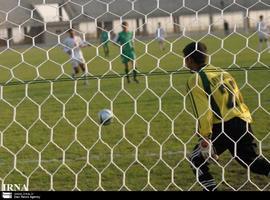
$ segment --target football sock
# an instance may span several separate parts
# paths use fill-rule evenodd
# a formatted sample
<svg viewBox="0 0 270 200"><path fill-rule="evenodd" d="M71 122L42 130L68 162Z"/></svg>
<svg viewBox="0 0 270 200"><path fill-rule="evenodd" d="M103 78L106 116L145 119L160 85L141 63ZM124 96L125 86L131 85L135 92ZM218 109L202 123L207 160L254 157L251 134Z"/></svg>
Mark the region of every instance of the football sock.
<svg viewBox="0 0 270 200"><path fill-rule="evenodd" d="M133 71L133 76L134 80L135 80L137 76L137 72L135 68Z"/></svg>
<svg viewBox="0 0 270 200"><path fill-rule="evenodd" d="M270 48L270 42L268 40L267 43L267 47Z"/></svg>
<svg viewBox="0 0 270 200"><path fill-rule="evenodd" d="M262 48L262 44L263 43L259 42L258 51L261 52Z"/></svg>
<svg viewBox="0 0 270 200"><path fill-rule="evenodd" d="M125 68L125 71L128 83L130 82L128 72L129 74L129 72L128 68Z"/></svg>
<svg viewBox="0 0 270 200"><path fill-rule="evenodd" d="M87 79L87 75L86 74L82 75L84 76L84 84L86 85L90 84L89 83Z"/></svg>

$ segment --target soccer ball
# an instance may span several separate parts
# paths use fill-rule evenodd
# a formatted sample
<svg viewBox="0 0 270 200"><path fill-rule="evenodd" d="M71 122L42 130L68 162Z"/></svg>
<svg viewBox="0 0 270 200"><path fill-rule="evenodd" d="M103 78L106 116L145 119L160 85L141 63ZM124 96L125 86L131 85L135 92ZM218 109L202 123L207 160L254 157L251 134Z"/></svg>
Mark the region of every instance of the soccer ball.
<svg viewBox="0 0 270 200"><path fill-rule="evenodd" d="M111 110L107 109L103 109L99 112L98 117L99 115L99 123L103 125L108 125L112 122L113 116L113 114Z"/></svg>

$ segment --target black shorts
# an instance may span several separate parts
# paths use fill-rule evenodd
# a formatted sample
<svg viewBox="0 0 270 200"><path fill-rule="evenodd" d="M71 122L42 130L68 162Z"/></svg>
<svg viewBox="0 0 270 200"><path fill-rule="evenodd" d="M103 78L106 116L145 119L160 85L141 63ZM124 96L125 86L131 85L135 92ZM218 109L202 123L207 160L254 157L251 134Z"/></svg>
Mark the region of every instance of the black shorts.
<svg viewBox="0 0 270 200"><path fill-rule="evenodd" d="M222 124L215 124L212 130L213 132L211 137L213 145L216 150L216 153L219 155L225 151L225 150L229 150L232 155L244 168L249 166L251 171L256 173L265 175L270 177L270 163L263 157L258 154L257 150L258 150L252 130L250 124L239 118L234 118L224 123L224 131L222 131Z"/></svg>
<svg viewBox="0 0 270 200"><path fill-rule="evenodd" d="M236 159L240 158L240 159L245 162L241 164L244 165L248 165L254 161L254 159L256 159L258 155L256 151L257 149L257 145L255 142L252 130L250 124L245 121L241 119L236 117L226 122L224 122L224 131L222 131L222 124L214 124L213 126L211 139L215 148L217 154L219 155L225 151L225 150L229 150L232 155L236 155Z"/></svg>

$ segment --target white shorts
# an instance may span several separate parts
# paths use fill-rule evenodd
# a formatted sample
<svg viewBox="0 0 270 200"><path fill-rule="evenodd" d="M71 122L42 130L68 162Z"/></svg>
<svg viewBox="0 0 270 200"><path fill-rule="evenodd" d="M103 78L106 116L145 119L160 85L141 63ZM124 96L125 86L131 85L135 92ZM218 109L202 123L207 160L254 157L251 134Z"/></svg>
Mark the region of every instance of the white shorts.
<svg viewBox="0 0 270 200"><path fill-rule="evenodd" d="M269 39L269 35L268 35L264 33L260 33L259 35L258 33L259 39L260 43L261 42L265 41Z"/></svg>
<svg viewBox="0 0 270 200"><path fill-rule="evenodd" d="M84 64L85 62L84 58L80 57L82 58L73 58L71 61L72 66L73 68L77 68L80 64Z"/></svg>
<svg viewBox="0 0 270 200"><path fill-rule="evenodd" d="M161 37L158 37L157 40L159 42L163 42L165 39Z"/></svg>

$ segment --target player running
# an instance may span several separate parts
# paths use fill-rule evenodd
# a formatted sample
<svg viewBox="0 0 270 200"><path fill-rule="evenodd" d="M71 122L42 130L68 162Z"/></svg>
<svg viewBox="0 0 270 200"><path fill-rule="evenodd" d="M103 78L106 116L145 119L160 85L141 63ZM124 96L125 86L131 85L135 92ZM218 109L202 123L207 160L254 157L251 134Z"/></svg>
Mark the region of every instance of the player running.
<svg viewBox="0 0 270 200"><path fill-rule="evenodd" d="M79 66L83 72L83 75L85 79L85 84L87 84L86 77L86 73L85 60L82 53L81 48L88 46L88 45L84 43L80 37L76 35L74 30L70 29L68 30L69 36L66 38L65 38L64 42L63 42L65 46L64 49L65 52L69 55L71 59L71 63L73 67L73 70L72 77L75 78L75 75L79 73Z"/></svg>

